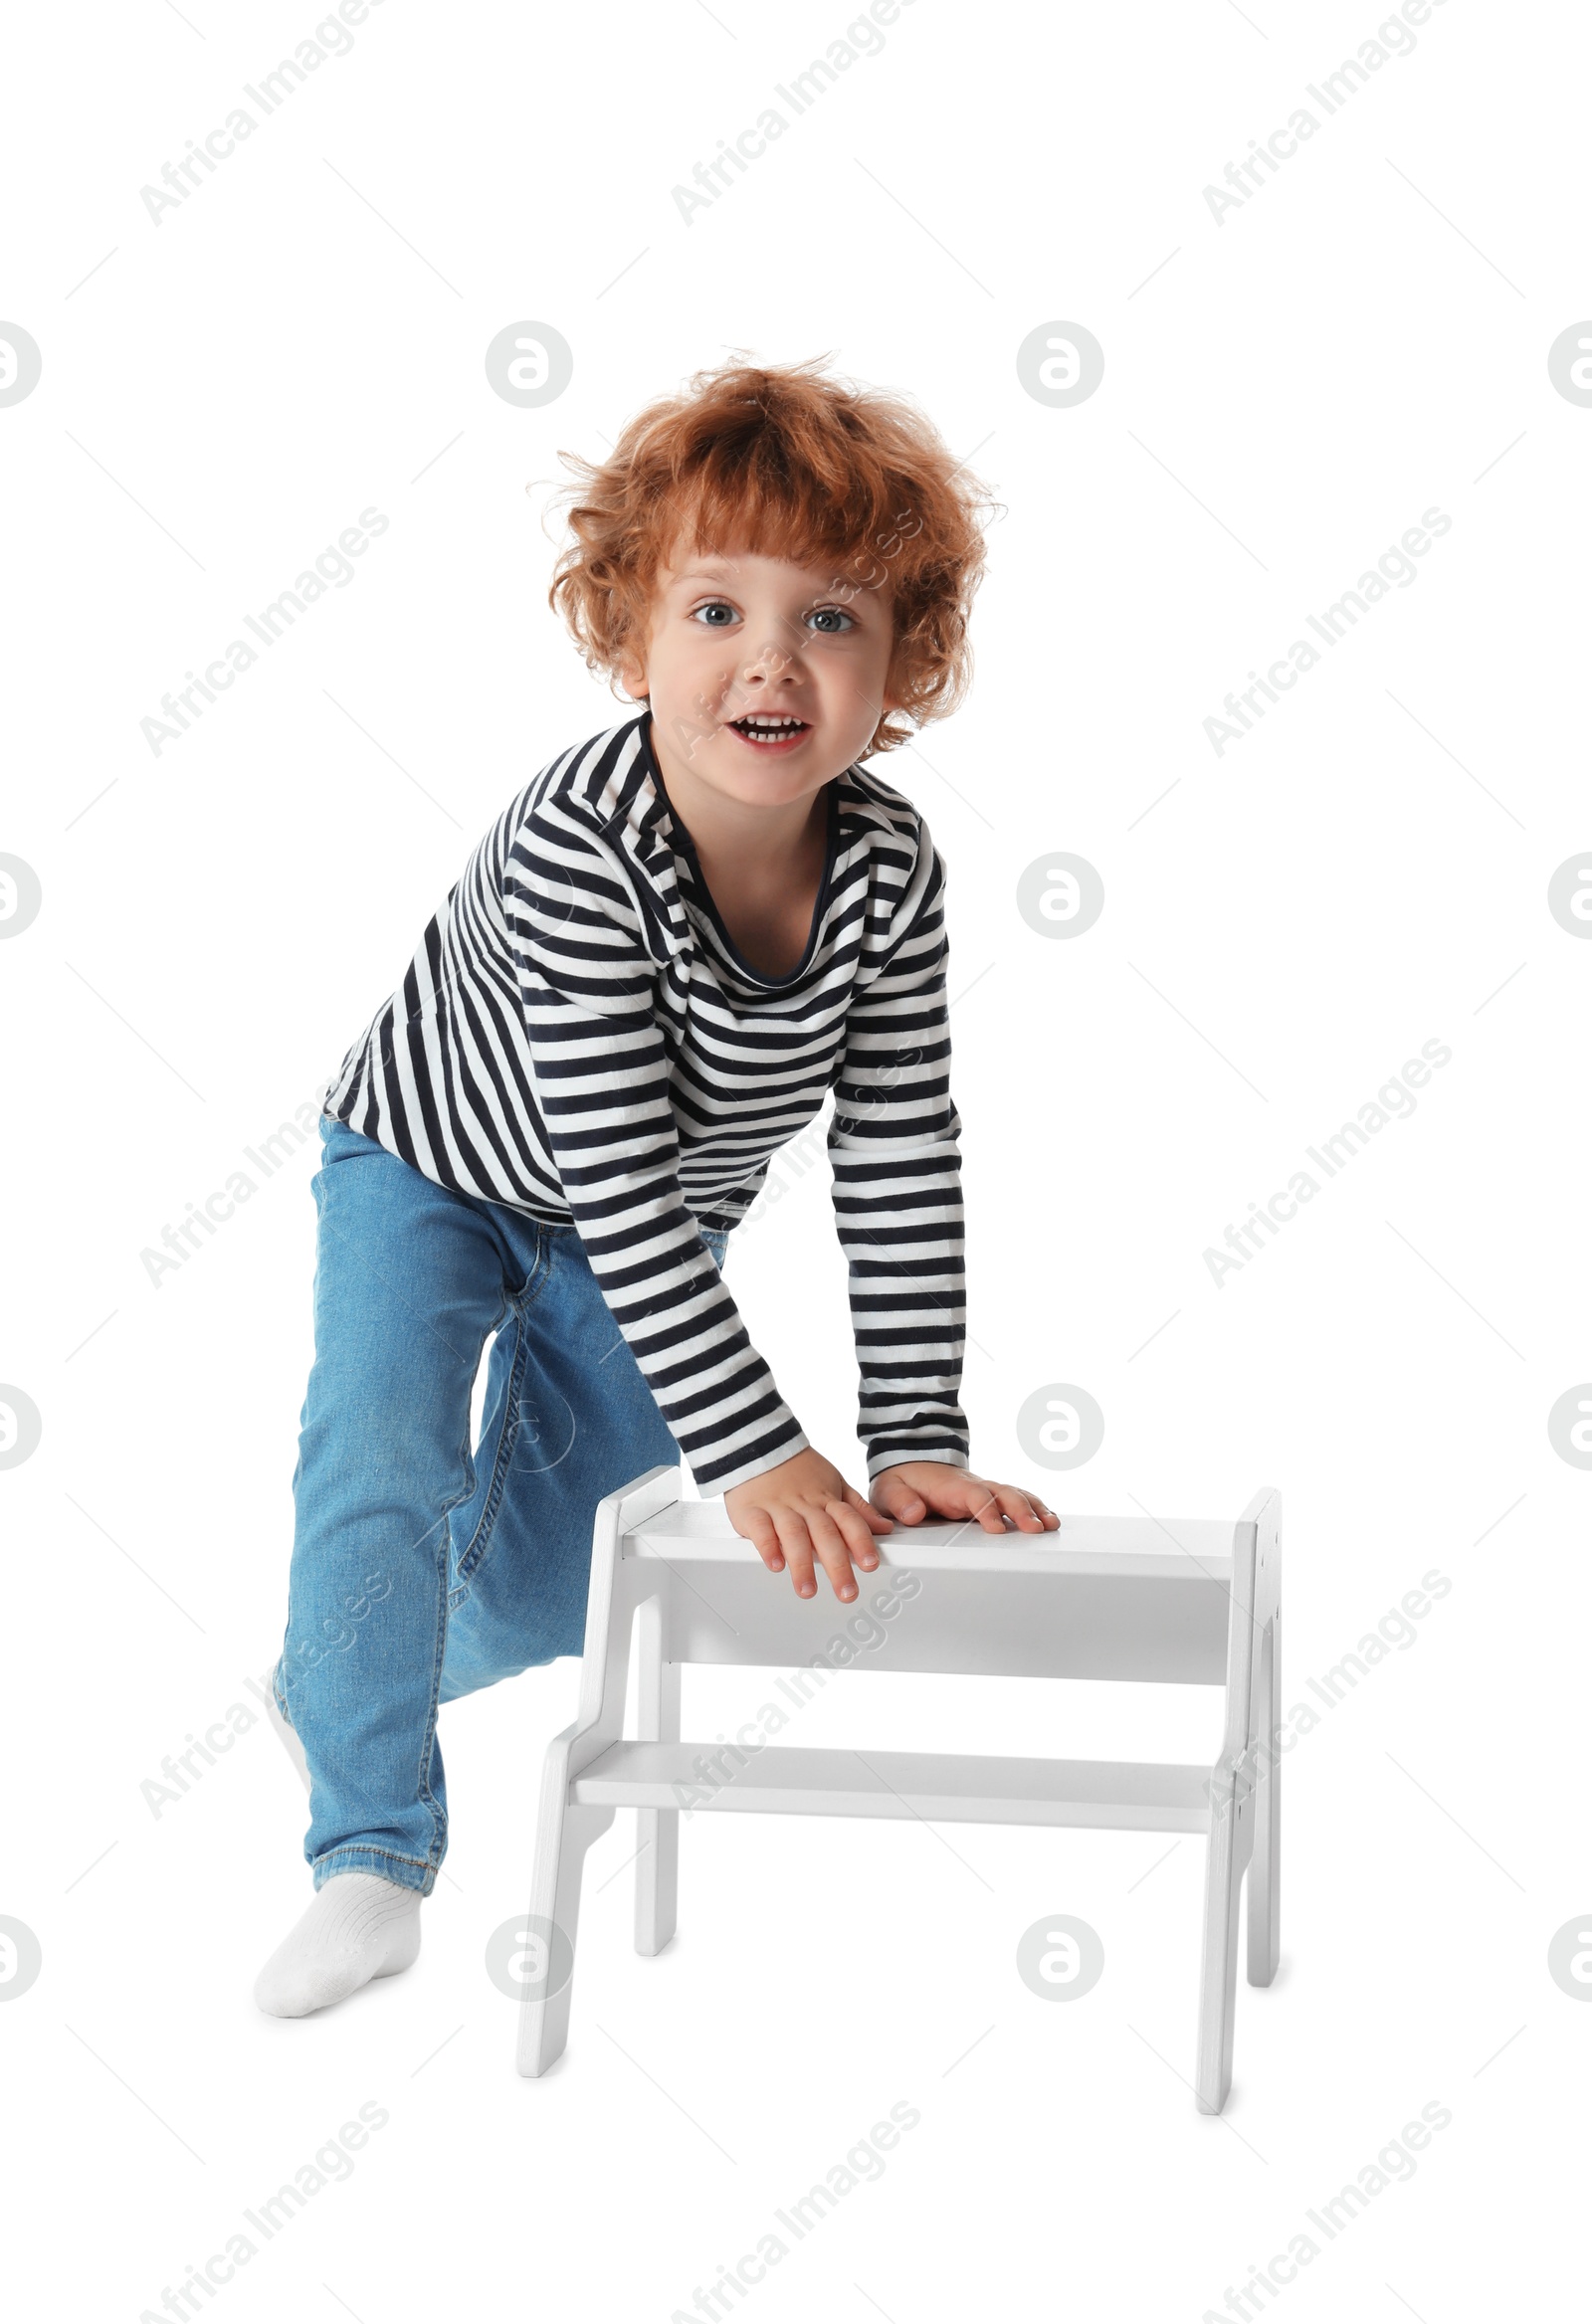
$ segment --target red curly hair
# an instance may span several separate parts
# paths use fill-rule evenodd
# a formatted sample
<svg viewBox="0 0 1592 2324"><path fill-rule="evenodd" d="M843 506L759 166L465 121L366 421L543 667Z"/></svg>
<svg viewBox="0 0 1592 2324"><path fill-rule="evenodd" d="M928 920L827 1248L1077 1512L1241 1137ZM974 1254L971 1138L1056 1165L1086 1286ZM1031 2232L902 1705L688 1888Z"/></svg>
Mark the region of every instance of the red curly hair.
<svg viewBox="0 0 1592 2324"><path fill-rule="evenodd" d="M965 695L972 668L967 617L985 565L980 513L992 504L984 487L960 469L929 422L904 399L824 377L821 360L765 367L736 361L693 375L686 394L655 400L625 426L610 459L596 464L564 451L558 457L578 480L564 490L573 540L559 556L548 598L571 630L588 668L616 682L624 662L647 638L658 576L677 545L698 554L763 554L831 568L836 591L887 588L895 626L888 686L917 725L950 713ZM867 750L883 753L912 739L911 727L882 719Z"/></svg>

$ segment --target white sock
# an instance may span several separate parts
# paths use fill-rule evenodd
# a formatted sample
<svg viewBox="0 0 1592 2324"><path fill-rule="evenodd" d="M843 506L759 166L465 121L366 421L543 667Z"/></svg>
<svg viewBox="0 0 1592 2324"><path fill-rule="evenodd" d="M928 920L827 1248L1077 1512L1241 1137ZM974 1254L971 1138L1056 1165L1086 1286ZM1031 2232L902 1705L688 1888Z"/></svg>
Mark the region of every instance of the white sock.
<svg viewBox="0 0 1592 2324"><path fill-rule="evenodd" d="M269 1725L278 1736L293 1763L307 1794L310 1789L310 1778L303 1746L296 1731L283 1716L277 1706L273 1685L274 1666L263 1675L264 1706Z"/></svg>
<svg viewBox="0 0 1592 2324"><path fill-rule="evenodd" d="M393 1975L411 1966L420 1952L420 1892L361 1870L327 1877L308 1908L259 1973L254 1994L260 2010L278 2017L301 2017L342 2000L375 1978Z"/></svg>

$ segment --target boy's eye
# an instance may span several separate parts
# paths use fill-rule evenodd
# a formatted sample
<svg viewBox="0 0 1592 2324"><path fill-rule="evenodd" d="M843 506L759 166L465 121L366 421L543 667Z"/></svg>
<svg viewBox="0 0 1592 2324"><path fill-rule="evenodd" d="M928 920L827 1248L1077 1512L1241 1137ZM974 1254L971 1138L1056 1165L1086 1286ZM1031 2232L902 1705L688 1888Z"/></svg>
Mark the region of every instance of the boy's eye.
<svg viewBox="0 0 1592 2324"><path fill-rule="evenodd" d="M813 621L837 622L845 624L848 629L857 626L854 617L843 609L835 606L825 606L813 609L809 617ZM820 634L843 635L846 631L839 629L827 629Z"/></svg>
<svg viewBox="0 0 1592 2324"><path fill-rule="evenodd" d="M712 600L693 608L690 618L695 621L698 615L724 613L732 621L736 618L735 609L725 600ZM710 621L702 626L726 626L723 622Z"/></svg>

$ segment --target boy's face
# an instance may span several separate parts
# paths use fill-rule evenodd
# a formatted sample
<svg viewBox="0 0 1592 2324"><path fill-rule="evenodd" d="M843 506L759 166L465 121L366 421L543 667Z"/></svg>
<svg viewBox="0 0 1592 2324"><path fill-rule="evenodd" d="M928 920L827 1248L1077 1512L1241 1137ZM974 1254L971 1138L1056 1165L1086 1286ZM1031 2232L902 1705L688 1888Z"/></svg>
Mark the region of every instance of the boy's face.
<svg viewBox="0 0 1592 2324"><path fill-rule="evenodd" d="M748 805L788 805L814 793L866 750L884 713L900 705L885 688L893 644L893 612L888 590L839 583L830 569L754 554L699 554L678 550L660 571L646 647L621 673L630 693L649 698L653 746L667 785L682 776ZM773 741L752 740L747 720L792 720Z"/></svg>

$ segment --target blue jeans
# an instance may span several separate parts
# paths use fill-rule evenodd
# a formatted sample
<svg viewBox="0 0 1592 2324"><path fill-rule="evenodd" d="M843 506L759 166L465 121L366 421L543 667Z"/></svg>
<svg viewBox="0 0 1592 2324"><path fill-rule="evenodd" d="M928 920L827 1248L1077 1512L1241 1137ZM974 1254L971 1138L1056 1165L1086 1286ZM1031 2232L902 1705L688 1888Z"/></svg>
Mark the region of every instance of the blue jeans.
<svg viewBox="0 0 1592 2324"><path fill-rule="evenodd" d="M595 1503L654 1465L679 1462L680 1451L607 1307L575 1228L542 1226L522 1213L441 1187L375 1141L322 1113L322 1163L311 1182L319 1222L313 1289L314 1357L300 1418L287 1632L272 1681L278 1705L302 1742L312 1782L304 1850L316 1890L333 1874L361 1869L429 1895L447 1847L446 1789L436 1728L439 1704L582 1647ZM471 1452L470 1406L484 1348L493 1333L480 1442ZM722 1265L725 1235L703 1229L703 1240Z"/></svg>

